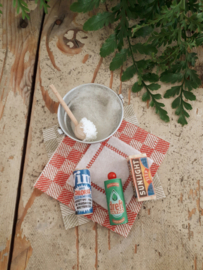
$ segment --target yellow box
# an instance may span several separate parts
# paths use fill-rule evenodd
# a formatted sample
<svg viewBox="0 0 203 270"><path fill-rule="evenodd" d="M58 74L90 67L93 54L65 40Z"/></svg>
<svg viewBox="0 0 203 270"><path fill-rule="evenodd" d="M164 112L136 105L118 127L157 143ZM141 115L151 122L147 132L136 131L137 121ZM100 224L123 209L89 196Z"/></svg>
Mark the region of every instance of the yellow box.
<svg viewBox="0 0 203 270"><path fill-rule="evenodd" d="M156 199L156 195L155 192L152 178L148 163L147 157L146 154L142 154L138 155L130 156L127 159L132 182L135 193L135 197L136 197L138 202Z"/></svg>

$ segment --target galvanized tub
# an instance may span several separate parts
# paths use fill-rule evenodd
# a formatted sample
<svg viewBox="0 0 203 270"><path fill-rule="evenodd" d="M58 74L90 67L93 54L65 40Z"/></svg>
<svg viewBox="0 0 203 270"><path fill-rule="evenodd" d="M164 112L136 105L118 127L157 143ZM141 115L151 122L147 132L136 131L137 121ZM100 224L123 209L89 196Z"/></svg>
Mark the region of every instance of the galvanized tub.
<svg viewBox="0 0 203 270"><path fill-rule="evenodd" d="M81 141L76 138L73 132L72 128L72 124L70 119L65 112L62 106L59 104L58 111L58 120L60 127L65 134L72 139L79 142L89 144L98 143L106 140L110 137L117 131L121 124L123 117L124 112L122 98L116 94L113 90L103 85L92 83L77 86L68 92L63 98L64 100L76 117L79 122L84 116L91 121L96 125L98 132L98 138L94 141Z"/></svg>

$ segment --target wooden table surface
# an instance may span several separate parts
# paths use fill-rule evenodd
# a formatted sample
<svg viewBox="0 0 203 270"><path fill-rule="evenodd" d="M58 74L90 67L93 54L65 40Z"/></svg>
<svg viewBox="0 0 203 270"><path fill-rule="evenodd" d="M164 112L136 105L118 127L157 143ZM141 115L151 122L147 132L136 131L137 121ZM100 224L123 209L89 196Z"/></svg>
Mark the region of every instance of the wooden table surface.
<svg viewBox="0 0 203 270"><path fill-rule="evenodd" d="M59 104L48 86L51 82L59 89L62 96L68 91L79 84L94 82L110 86L117 92L121 89L126 102L128 102L128 90L133 81L120 84L120 70L109 72L109 66L112 56L103 59L98 55L101 45L112 30L107 27L96 32L82 32L82 25L91 14L74 14L69 9L71 1L65 0L51 0L49 12L45 17L33 0L28 3L31 9L30 22L23 21L20 15L16 15L11 1L3 0L0 30L0 163L0 269L24 270L31 269L35 270L122 269L155 270L159 269L182 270L188 269L203 270L203 184L202 180L203 166L203 103L202 88L194 91L197 97L187 126L183 127L177 124L177 118L171 108L171 100L166 100L165 103L172 120L168 123L162 122L151 108L141 101L141 95L132 94L130 102L133 106L141 127L171 143L170 148L158 172L167 198L159 201L145 203L142 208L128 237L124 238L92 222L67 230L64 227L58 202L33 188L34 184L48 160L43 141L42 130L57 124L56 112ZM199 52L198 71L202 77L202 47ZM161 89L163 93L170 86L163 85Z"/></svg>

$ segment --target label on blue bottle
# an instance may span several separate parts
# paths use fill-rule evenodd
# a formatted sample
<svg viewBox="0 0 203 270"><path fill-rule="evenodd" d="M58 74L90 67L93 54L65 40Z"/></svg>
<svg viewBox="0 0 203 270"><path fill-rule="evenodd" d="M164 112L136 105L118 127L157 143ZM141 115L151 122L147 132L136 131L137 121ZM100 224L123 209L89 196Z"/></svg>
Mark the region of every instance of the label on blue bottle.
<svg viewBox="0 0 203 270"><path fill-rule="evenodd" d="M84 169L80 170L75 170L73 173L75 181L75 188L74 197L76 214L79 215L88 215L93 213L92 199L91 184L90 171L87 169Z"/></svg>

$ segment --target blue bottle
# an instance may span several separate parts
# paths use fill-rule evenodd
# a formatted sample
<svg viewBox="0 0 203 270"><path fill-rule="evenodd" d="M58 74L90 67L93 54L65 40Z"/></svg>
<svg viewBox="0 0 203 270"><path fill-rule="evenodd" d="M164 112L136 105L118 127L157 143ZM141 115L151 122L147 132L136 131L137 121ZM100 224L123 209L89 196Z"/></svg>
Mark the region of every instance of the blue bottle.
<svg viewBox="0 0 203 270"><path fill-rule="evenodd" d="M75 170L73 173L75 181L75 187L74 197L75 205L76 215L88 215L93 214L92 194L91 189L91 184L90 171L87 169L83 169L81 170Z"/></svg>

